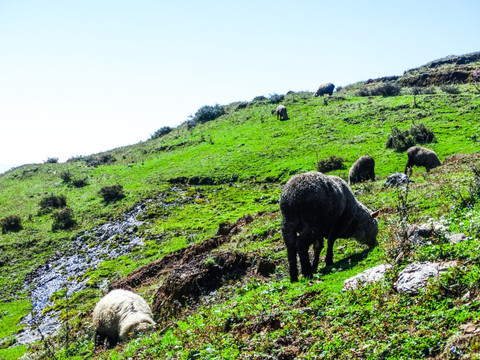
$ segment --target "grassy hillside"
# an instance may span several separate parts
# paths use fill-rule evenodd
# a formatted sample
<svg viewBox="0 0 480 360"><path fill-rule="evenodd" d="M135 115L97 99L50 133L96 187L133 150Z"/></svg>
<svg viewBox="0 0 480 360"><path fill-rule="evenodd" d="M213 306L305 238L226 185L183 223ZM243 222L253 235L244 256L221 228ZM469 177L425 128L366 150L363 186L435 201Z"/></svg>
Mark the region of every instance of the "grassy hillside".
<svg viewBox="0 0 480 360"><path fill-rule="evenodd" d="M479 244L480 180L474 170L479 161L480 97L470 82L454 83L459 93L454 94L429 83L429 94L422 94L404 86L398 96L358 96L359 89L385 83L381 81L351 85L327 98L313 98L310 93L289 93L283 100L291 120L279 122L272 113L276 105L267 98L224 106L225 115L204 123L187 123L160 137L105 153L72 159L67 162L24 165L0 176L0 219L18 217L22 228L0 234L0 299L0 358L15 359L26 351L48 358L99 358L103 359L156 358L214 359L227 358L323 358L368 359L459 358L463 353L478 359L479 335L466 336L460 326L468 324L478 325L480 300ZM380 209L379 247L369 252L350 239L337 241L333 266L321 269L312 281L289 282L285 250L280 231L278 200L283 183L293 174L315 170L318 162L334 154L344 159L344 168L328 172L345 178L349 168L358 157L367 153L375 158L377 181L352 187L358 198L371 209ZM220 237L218 230L228 222L236 229L216 248L197 255L192 261L198 271L214 266L228 256L243 259L244 273L221 278L213 292L206 291L174 311L166 305L168 316L157 314L158 330L107 351L93 354L93 329L90 312L110 284L167 255ZM87 289L66 297L64 289L55 296L55 305L43 311L58 310L63 327L58 336L29 345L15 346L24 325L18 321L30 312L31 300L25 284L34 270L66 253L74 253L73 240L86 232L121 216L141 202L146 205L135 233L145 244L116 259L107 258L97 267L91 267L81 278L87 280ZM423 124L434 133L436 141L423 145L435 151L445 164L427 174L423 168L415 168L409 190L382 187L388 175L405 169L406 153L385 147L392 129L407 130L413 125ZM397 294L392 286L402 268L414 261L458 259L458 267L415 296ZM443 220L450 232L464 232L469 240L454 246L438 233L420 245L404 244L397 235L407 223L421 223L430 219ZM385 282L354 291L341 292L344 280L381 262L394 265ZM173 271L180 271L185 264L175 263L164 271L131 286L152 304L158 290ZM65 199L75 222L64 229L51 229L59 210L42 208L42 200L52 196ZM121 184L125 197L106 202L99 193L102 188ZM270 276L258 275L255 270L263 260L276 266ZM439 67L428 66L405 73L417 75ZM480 66L476 58L467 64L471 69ZM88 240L93 248L97 241L93 235ZM445 62L451 71L459 70L451 63ZM464 336L455 343L452 335ZM84 181L78 188L72 180Z"/></svg>

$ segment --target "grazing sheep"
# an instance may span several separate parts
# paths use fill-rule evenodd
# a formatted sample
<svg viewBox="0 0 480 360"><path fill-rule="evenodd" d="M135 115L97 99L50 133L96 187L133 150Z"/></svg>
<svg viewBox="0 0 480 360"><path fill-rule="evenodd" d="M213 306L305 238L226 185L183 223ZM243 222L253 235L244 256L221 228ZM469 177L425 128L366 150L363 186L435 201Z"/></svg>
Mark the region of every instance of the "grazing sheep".
<svg viewBox="0 0 480 360"><path fill-rule="evenodd" d="M368 180L375 180L375 172L374 170L375 166L375 162L373 158L368 155L364 155L359 158L352 166L349 171L349 185L362 182Z"/></svg>
<svg viewBox="0 0 480 360"><path fill-rule="evenodd" d="M418 146L412 146L407 151L408 160L405 169L405 174L407 174L408 168L415 166L413 165L420 166L424 166L427 172L432 169L441 165L441 163L438 157L435 152L426 148Z"/></svg>
<svg viewBox="0 0 480 360"><path fill-rule="evenodd" d="M144 299L140 296L130 291L119 289L112 291L102 298L97 304L93 312L93 323L96 329L95 338L95 348L103 344L107 338L107 347L111 348L115 346L119 340L126 340L133 334L146 331L154 327L155 323L152 318L152 314L150 308Z"/></svg>
<svg viewBox="0 0 480 360"><path fill-rule="evenodd" d="M315 92L313 96L315 97L322 96L326 94L332 95L335 87L336 86L332 83L327 83L320 85L316 92Z"/></svg>
<svg viewBox="0 0 480 360"><path fill-rule="evenodd" d="M288 120L287 110L285 106L283 105L278 105L276 109L276 111L277 121L278 119L283 120Z"/></svg>
<svg viewBox="0 0 480 360"><path fill-rule="evenodd" d="M362 204L358 202L345 181L338 177L325 175L319 172L309 172L295 175L288 180L282 191L280 199L280 208L283 216L282 225L282 233L286 245L289 265L290 278L292 282L298 281L297 252L300 259L302 274L306 277L310 277L318 269L319 255L323 247L323 239L327 238L328 247L325 261L327 266L333 264L333 246L336 239L354 237L358 242L372 247L377 245L376 237L378 232L377 212L372 213ZM313 265L309 264L308 247L314 244L314 252Z"/></svg>

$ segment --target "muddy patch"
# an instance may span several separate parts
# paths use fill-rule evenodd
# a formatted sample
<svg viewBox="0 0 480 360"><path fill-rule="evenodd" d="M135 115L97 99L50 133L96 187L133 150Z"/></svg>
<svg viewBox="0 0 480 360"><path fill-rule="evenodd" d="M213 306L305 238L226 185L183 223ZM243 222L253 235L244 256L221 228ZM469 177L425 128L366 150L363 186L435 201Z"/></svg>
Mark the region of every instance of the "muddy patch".
<svg viewBox="0 0 480 360"><path fill-rule="evenodd" d="M115 281L110 285L110 290L120 288L130 290L140 286L145 286L157 281L161 276L171 272L177 267L189 263L195 258L209 252L214 249L231 240L232 236L240 232L242 228L254 220L253 215L246 215L241 218L235 223L221 223L215 237L204 241L198 244L194 244L190 245L185 248L178 250L136 270L129 274L126 278L122 278Z"/></svg>
<svg viewBox="0 0 480 360"><path fill-rule="evenodd" d="M175 268L158 289L154 297L152 309L157 318L162 319L167 319L178 314L187 305L197 300L201 296L219 288L229 280L236 279L246 276L247 269L251 267L251 263L246 254L239 252L226 252L224 253L217 253L213 255L205 254L198 256L190 263Z"/></svg>

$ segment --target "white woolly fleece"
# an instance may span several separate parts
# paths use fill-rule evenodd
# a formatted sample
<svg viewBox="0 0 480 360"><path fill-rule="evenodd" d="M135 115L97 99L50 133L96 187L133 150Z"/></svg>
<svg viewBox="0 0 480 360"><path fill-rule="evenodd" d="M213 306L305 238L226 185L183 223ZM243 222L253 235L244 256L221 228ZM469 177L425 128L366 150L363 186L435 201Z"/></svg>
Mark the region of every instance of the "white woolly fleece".
<svg viewBox="0 0 480 360"><path fill-rule="evenodd" d="M93 312L93 323L97 330L105 335L116 337L117 334L121 340L129 339L131 333L135 333L139 331L145 331L155 326L150 308L144 299L140 296L130 291L118 289L110 292L97 303Z"/></svg>

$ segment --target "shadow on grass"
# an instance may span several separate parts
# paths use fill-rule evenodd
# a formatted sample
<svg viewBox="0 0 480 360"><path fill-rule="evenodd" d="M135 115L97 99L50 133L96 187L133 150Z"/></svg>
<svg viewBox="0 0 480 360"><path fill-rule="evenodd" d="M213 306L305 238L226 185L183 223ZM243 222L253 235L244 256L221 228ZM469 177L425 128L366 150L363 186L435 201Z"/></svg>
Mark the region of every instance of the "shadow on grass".
<svg viewBox="0 0 480 360"><path fill-rule="evenodd" d="M376 248L368 248L359 253L353 254L344 259L334 263L333 265L324 267L318 270L317 273L322 274L330 274L333 268L342 268L342 270L349 270L355 267L360 262L366 259L371 251L372 251Z"/></svg>

